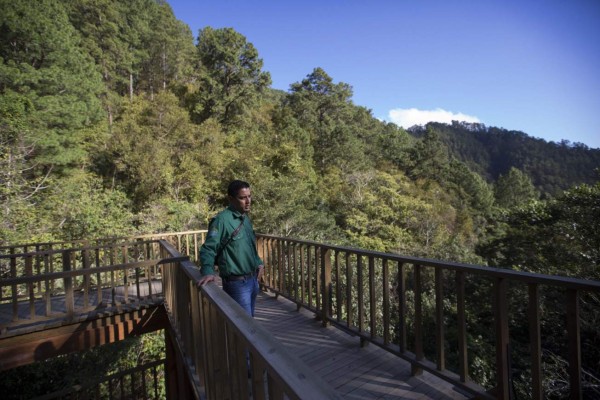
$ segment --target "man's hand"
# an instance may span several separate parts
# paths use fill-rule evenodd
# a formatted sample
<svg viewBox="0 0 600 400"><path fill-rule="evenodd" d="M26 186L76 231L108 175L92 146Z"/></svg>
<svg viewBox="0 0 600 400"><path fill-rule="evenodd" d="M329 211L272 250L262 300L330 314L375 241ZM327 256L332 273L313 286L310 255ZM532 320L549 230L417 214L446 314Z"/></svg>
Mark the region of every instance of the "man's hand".
<svg viewBox="0 0 600 400"><path fill-rule="evenodd" d="M196 284L198 288L199 287L208 283L216 280L216 276L212 274L210 275L203 276Z"/></svg>
<svg viewBox="0 0 600 400"><path fill-rule="evenodd" d="M257 278L258 282L259 280L260 282L264 275L264 265L259 265L258 267Z"/></svg>

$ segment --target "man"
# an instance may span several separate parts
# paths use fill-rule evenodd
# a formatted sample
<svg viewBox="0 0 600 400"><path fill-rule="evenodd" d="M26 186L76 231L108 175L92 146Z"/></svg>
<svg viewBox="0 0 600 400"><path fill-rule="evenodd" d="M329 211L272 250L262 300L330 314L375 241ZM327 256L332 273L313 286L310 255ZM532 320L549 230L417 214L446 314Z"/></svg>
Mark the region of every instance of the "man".
<svg viewBox="0 0 600 400"><path fill-rule="evenodd" d="M264 269L264 265L257 252L256 245L256 239L251 222L247 215L251 206L251 191L248 183L240 180L233 180L228 187L228 194L229 206L210 221L206 239L200 250L201 273L202 277L198 282L198 286L203 285L216 279L214 266L217 265L223 285L223 290L231 296L250 316L254 316L255 310L255 301L259 290L258 281L262 276Z"/></svg>

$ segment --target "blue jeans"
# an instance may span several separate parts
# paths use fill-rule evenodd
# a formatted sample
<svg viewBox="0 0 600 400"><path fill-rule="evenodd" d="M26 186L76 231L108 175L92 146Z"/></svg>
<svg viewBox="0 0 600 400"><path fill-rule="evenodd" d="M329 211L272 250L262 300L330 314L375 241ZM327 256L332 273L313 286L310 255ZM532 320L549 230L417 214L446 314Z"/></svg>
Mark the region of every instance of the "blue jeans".
<svg viewBox="0 0 600 400"><path fill-rule="evenodd" d="M223 281L223 290L239 304L246 312L250 316L254 317L255 311L255 303L259 288L258 281L255 275L248 278L240 280L234 280L230 281L225 279Z"/></svg>

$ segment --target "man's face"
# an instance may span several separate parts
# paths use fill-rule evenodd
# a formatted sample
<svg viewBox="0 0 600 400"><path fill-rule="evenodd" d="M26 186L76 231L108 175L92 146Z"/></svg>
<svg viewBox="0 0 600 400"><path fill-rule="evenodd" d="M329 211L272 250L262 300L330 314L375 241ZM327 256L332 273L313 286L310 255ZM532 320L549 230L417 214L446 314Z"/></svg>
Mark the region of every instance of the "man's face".
<svg viewBox="0 0 600 400"><path fill-rule="evenodd" d="M243 214L250 211L251 201L251 193L250 188L241 188L235 197L229 196L230 204L238 211Z"/></svg>

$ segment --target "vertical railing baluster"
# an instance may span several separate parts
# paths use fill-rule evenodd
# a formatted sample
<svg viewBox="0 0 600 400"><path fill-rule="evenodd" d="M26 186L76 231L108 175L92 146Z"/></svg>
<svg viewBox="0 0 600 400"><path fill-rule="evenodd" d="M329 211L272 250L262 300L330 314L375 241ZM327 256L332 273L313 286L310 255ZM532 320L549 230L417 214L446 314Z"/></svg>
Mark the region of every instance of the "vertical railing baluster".
<svg viewBox="0 0 600 400"><path fill-rule="evenodd" d="M301 290L301 304L304 304L306 300L306 296L305 273L306 270L305 265L305 259L304 255L306 246L302 245L300 247L300 263L299 267L300 267L299 275Z"/></svg>
<svg viewBox="0 0 600 400"><path fill-rule="evenodd" d="M384 258L382 261L382 277L383 281L382 286L383 294L382 292L383 300L383 341L385 346L390 345L390 303L389 296L390 292L389 283L389 274L388 259Z"/></svg>
<svg viewBox="0 0 600 400"><path fill-rule="evenodd" d="M536 284L528 284L529 301L528 314L530 338L531 360L531 372L532 380L531 384L533 400L540 400L543 398L542 383L541 350L540 313L539 296L539 286Z"/></svg>
<svg viewBox="0 0 600 400"><path fill-rule="evenodd" d="M322 268L321 257L321 246L314 246L315 278L315 293L316 303L315 308L318 312L321 308L321 298L324 293L321 283L321 277L322 273L321 266Z"/></svg>
<svg viewBox="0 0 600 400"><path fill-rule="evenodd" d="M18 311L18 287L15 283L11 285L12 309L12 321L15 322L19 320ZM10 257L10 277L14 279L18 277L17 274L17 268L16 257L12 256L14 257ZM10 251L11 255L14 255L14 248L11 248Z"/></svg>
<svg viewBox="0 0 600 400"><path fill-rule="evenodd" d="M298 278L298 273L297 256L298 258L297 249L297 243L293 243L292 251L293 257L293 277L292 282L294 289L294 295L293 299L298 303L300 294L299 295Z"/></svg>
<svg viewBox="0 0 600 400"><path fill-rule="evenodd" d="M496 395L498 399L509 399L509 393L510 389L509 384L509 371L510 367L509 362L509 335L508 316L507 293L507 281L503 278L496 278L494 285L494 299L493 303L496 329L496 378L497 382L496 391Z"/></svg>
<svg viewBox="0 0 600 400"><path fill-rule="evenodd" d="M581 351L580 320L579 295L577 289L567 289L567 303L566 307L567 315L567 325L568 341L569 357L570 395L570 399L582 399L582 385L581 366L582 368Z"/></svg>
<svg viewBox="0 0 600 400"><path fill-rule="evenodd" d="M406 275L404 272L404 263L398 260L398 314L399 318L398 323L399 327L398 328L399 333L398 336L398 345L401 353L405 353L407 351L407 347L408 339L407 341L406 322Z"/></svg>
<svg viewBox="0 0 600 400"><path fill-rule="evenodd" d="M74 298L72 278L71 275L67 275L64 279L65 299L66 314L68 319L72 318L74 314ZM71 272L71 251L67 250L62 250L63 262L63 272Z"/></svg>
<svg viewBox="0 0 600 400"><path fill-rule="evenodd" d="M443 305L443 272L442 268L436 267L435 270L435 285L436 307L436 331L437 369L441 371L445 369L445 350L444 345L445 341Z"/></svg>
<svg viewBox="0 0 600 400"><path fill-rule="evenodd" d="M322 302L322 325L327 326L330 318L332 317L332 306L331 302L332 296L331 264L331 250L321 248L321 266L323 273L323 287L322 291L323 295Z"/></svg>
<svg viewBox="0 0 600 400"><path fill-rule="evenodd" d="M125 268L122 270L123 276L123 289L124 303L127 304L129 303L129 282L128 277L129 273L129 269ZM123 264L127 264L129 260L127 259L129 258L128 249L126 246L122 246L122 256Z"/></svg>
<svg viewBox="0 0 600 400"><path fill-rule="evenodd" d="M466 322L465 297L465 273L462 271L456 271L457 310L458 339L459 363L459 374L461 382L466 382L468 378L468 364Z"/></svg>
<svg viewBox="0 0 600 400"><path fill-rule="evenodd" d="M292 297L293 289L293 278L291 274L292 270L292 262L291 264L292 255L291 257L292 245L289 239L286 243L286 264L285 262L286 270L285 276L286 286L286 294L290 297Z"/></svg>
<svg viewBox="0 0 600 400"><path fill-rule="evenodd" d="M414 308L415 312L414 319L414 331L415 341L414 345L415 349L415 359L418 361L422 361L424 357L423 342L422 317L422 277L421 271L422 267L418 264L414 264ZM422 368L413 364L411 370L412 375L422 375Z"/></svg>
<svg viewBox="0 0 600 400"><path fill-rule="evenodd" d="M352 269L350 265L350 259L351 255L350 252L346 251L345 259L346 277L346 298L347 322L347 327L351 327L353 323L353 314L352 316L353 311L352 304L353 306L352 295Z"/></svg>
<svg viewBox="0 0 600 400"><path fill-rule="evenodd" d="M91 271L90 264L89 248L87 246L83 250L83 273L84 271L83 280L83 288L84 290L83 307L86 308L89 306L89 302L90 280L90 275Z"/></svg>
<svg viewBox="0 0 600 400"><path fill-rule="evenodd" d="M41 262L42 254L40 254L41 251L39 243L35 247L36 251L35 262L35 267L36 275L39 275L38 276L42 274L41 267ZM36 284L36 288L37 296L42 298L43 292L41 281L40 281Z"/></svg>
<svg viewBox="0 0 600 400"><path fill-rule="evenodd" d="M334 256L335 272L335 281L336 305L335 303L336 311L336 319L339 323L342 317L342 311L341 288L340 264L339 255L339 251L335 250Z"/></svg>
<svg viewBox="0 0 600 400"><path fill-rule="evenodd" d="M358 329L360 333L364 332L364 302L363 297L364 293L363 288L363 280L362 259L362 255L357 253L357 271L356 269L357 277L357 292L358 314Z"/></svg>
<svg viewBox="0 0 600 400"><path fill-rule="evenodd" d="M45 316L49 316L51 313L51 299L52 295L51 288L51 282L47 277L44 281L44 287L45 289L43 297L45 301ZM44 267L47 274L49 271L49 263L52 256L48 250L44 254Z"/></svg>
<svg viewBox="0 0 600 400"><path fill-rule="evenodd" d="M277 251L278 273L278 280L279 278L278 287L279 293L285 294L285 286L284 263L284 245L283 240L277 240Z"/></svg>
<svg viewBox="0 0 600 400"><path fill-rule="evenodd" d="M35 317L36 312L35 309L35 291L33 282L29 282L27 285L30 318L33 320ZM33 260L32 255L25 255L25 276L33 277Z"/></svg>
<svg viewBox="0 0 600 400"><path fill-rule="evenodd" d="M368 259L369 267L369 300L370 316L369 323L370 335L371 339L375 339L377 331L376 304L376 298L375 275L375 263L374 256L370 255Z"/></svg>
<svg viewBox="0 0 600 400"><path fill-rule="evenodd" d="M307 244L306 248L307 256L307 260L306 262L307 266L306 270L307 280L308 304L308 308L312 307L312 271L312 267L311 246Z"/></svg>

